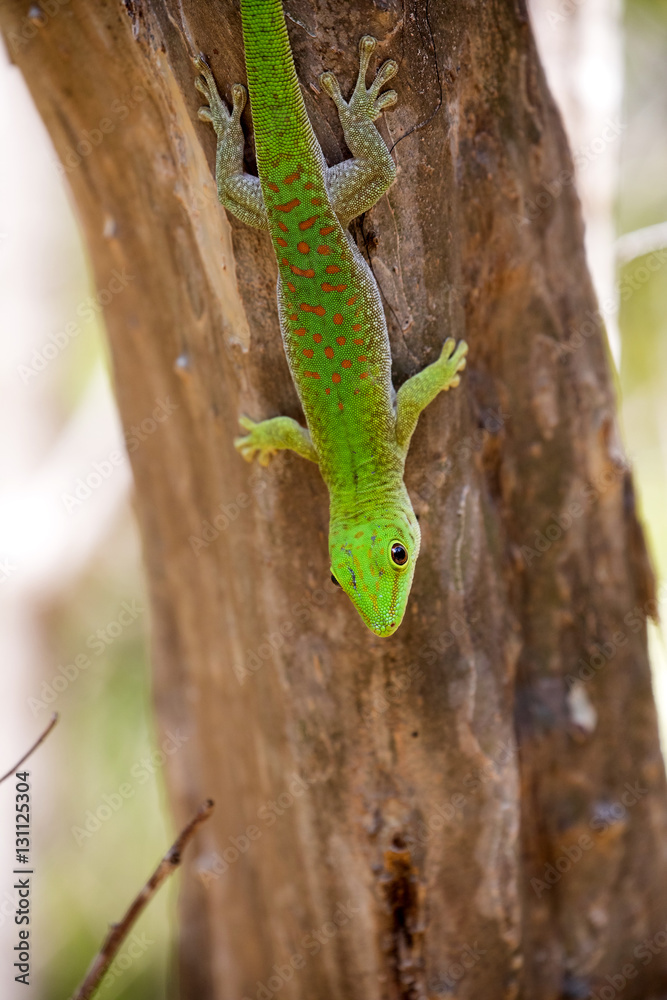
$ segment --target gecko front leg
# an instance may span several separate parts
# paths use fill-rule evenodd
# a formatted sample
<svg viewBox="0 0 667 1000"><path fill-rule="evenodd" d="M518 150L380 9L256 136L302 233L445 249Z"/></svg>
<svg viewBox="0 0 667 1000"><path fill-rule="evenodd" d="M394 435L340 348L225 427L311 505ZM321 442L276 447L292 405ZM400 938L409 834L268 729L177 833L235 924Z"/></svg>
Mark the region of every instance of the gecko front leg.
<svg viewBox="0 0 667 1000"><path fill-rule="evenodd" d="M380 94L380 90L398 71L397 63L391 59L383 64L370 88L366 90L366 77L370 58L377 45L376 39L371 36L362 36L359 47L360 63L357 82L349 103L343 99L338 82L333 73L325 72L320 77L320 83L336 104L347 145L354 157L327 169L326 181L333 208L344 228L357 216L368 210L379 200L395 179L396 167L385 143L374 124L384 109L393 106L398 100L394 90Z"/></svg>
<svg viewBox="0 0 667 1000"><path fill-rule="evenodd" d="M449 337L444 344L439 359L406 381L398 391L396 402L396 440L401 449L406 453L420 415L423 410L440 392L459 385L460 381L459 373L465 368L468 346L463 340L455 347L455 340Z"/></svg>
<svg viewBox="0 0 667 1000"><path fill-rule="evenodd" d="M246 417L241 417L239 423L249 434L234 440L234 446L248 462L258 453L260 465L267 466L271 457L279 450L292 450L308 460L318 463L319 459L308 430L289 417L281 416L257 423Z"/></svg>
<svg viewBox="0 0 667 1000"><path fill-rule="evenodd" d="M209 103L199 109L197 117L212 124L217 135L216 168L216 178L219 201L240 220L255 228L268 229L268 222L259 178L243 172L244 138L240 120L247 98L246 89L238 83L232 87L233 106L231 115L220 96L211 71L204 57L200 55L192 61L201 75L195 82L195 86Z"/></svg>

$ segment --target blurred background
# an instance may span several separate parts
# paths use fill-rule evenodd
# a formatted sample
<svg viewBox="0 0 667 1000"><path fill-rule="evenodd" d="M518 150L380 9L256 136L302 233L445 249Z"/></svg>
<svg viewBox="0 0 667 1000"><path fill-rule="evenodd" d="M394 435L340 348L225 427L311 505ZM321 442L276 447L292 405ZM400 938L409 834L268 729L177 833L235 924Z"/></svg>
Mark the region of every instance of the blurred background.
<svg viewBox="0 0 667 1000"><path fill-rule="evenodd" d="M178 733L160 747L153 727L148 653L149 619L137 532L132 515L131 474L108 380L108 362L101 313L67 187L68 168L60 166L18 71L0 47L0 385L4 428L0 449L0 637L4 659L0 730L0 772L6 770L46 725L54 709L62 716L48 743L27 764L32 783L35 922L32 927L36 995L48 1000L70 996L99 946L110 921L118 919L175 836L162 781L165 761L178 750ZM570 136L587 227L587 248L616 368L622 429L656 570L663 580L667 566L667 523L664 516L667 458L667 4L662 0L627 0L624 8L611 0L533 0L531 14L545 68ZM176 923L177 876L153 901L103 984L100 997L145 1000L172 997L173 939ZM14 897L7 863L0 875L0 997L24 996L4 958L15 944ZM664 746L667 742L667 658L661 632L651 627L651 652ZM0 858L13 858L13 781L0 787Z"/></svg>

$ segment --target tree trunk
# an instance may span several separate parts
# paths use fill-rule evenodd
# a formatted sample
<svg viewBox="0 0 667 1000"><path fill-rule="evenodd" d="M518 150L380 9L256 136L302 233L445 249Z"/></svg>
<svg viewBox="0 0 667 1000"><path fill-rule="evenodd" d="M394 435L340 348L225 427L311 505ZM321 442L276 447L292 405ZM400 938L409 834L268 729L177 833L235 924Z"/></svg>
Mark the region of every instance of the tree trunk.
<svg viewBox="0 0 667 1000"><path fill-rule="evenodd" d="M347 155L333 104L315 85L322 68L335 70L349 94L362 32L379 37L378 59L397 58L400 105L380 123L398 164L398 182L353 229L384 295L397 386L436 357L445 336L467 339L471 353L461 388L438 399L422 416L408 459L407 484L421 520L422 550L405 622L391 640L373 637L329 579L326 490L315 466L283 453L265 470L245 466L232 446L239 416L301 415L278 333L274 266L269 239L229 218L215 200L213 131L198 120L191 54L205 51L224 95L245 76L238 4L189 0L43 0L42 11L19 0L1 0L0 21L10 51L27 79L71 184L106 314L117 393L136 482L136 501L152 603L154 683L159 726L188 737L168 766L169 789L178 824L209 794L218 806L183 877L180 943L181 996L198 1000L281 997L293 1000L433 1000L438 997L547 999L618 995L633 1000L667 991L666 793L646 647L645 617L655 611L653 582L618 433L604 334L586 267L581 219L566 140L542 73L522 2L459 3L287 0L288 26L309 113L330 164Z"/></svg>

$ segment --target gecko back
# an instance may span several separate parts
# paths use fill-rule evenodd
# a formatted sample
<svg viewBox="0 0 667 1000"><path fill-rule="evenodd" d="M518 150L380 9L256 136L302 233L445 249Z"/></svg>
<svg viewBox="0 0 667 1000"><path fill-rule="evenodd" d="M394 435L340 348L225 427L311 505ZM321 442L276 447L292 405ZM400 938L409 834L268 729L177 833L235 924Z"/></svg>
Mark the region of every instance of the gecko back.
<svg viewBox="0 0 667 1000"><path fill-rule="evenodd" d="M273 417L257 423L244 416L240 418L247 434L234 443L249 461L257 454L264 465L277 450L289 448L319 465L331 500L329 542L332 576L347 593L364 621L378 636L392 635L404 615L420 545L420 530L402 477L409 442L421 410L441 391L458 384L467 346L447 339L439 359L407 381L395 395L392 387L390 346L378 286L346 228L352 218L371 208L395 179L393 160L373 121L397 100L395 92L379 92L398 69L391 59L383 64L368 90L365 81L370 57L377 43L370 35L361 38L359 76L349 103L343 99L334 75L325 72L319 80L336 105L352 159L328 168L307 115L295 70L281 0L241 0L245 53L260 180L243 172L243 135L239 121L246 97L241 85L232 87L233 109L229 114L203 56L195 61L203 77L195 84L210 102L199 115L212 123L218 136L216 171L220 201L243 221L269 231L278 265L278 307L285 351L306 418L308 430L289 417Z"/></svg>

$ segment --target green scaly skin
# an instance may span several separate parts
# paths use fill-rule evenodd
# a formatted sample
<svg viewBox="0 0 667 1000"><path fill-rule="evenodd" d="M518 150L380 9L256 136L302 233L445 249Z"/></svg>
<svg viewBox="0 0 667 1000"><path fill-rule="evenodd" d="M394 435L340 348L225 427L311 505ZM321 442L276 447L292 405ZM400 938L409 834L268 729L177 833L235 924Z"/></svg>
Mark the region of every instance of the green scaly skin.
<svg viewBox="0 0 667 1000"><path fill-rule="evenodd" d="M322 86L335 102L352 159L328 168L307 115L296 74L280 0L242 0L241 6L248 84L251 96L259 179L243 173L243 136L240 119L247 95L241 84L232 87L233 107L230 115L203 56L195 61L201 75L195 84L208 102L198 117L213 124L218 138L216 172L220 202L243 221L270 233L279 269L277 293L282 336L287 359L304 410L308 430L286 416L255 423L245 416L240 422L248 433L234 442L243 457L266 465L276 450L289 449L318 464L330 494L330 555L332 575L348 595L367 626L379 636L390 636L402 622L420 546L420 531L403 479L405 458L419 415L439 392L458 385L467 350L467 344L446 340L439 359L393 392L390 347L379 291L371 272L346 228L352 219L373 206L395 179L395 165L374 123L384 109L396 103L395 91L379 92L398 70L395 61L384 62L369 90L364 80L376 41L368 35L361 38L359 78L349 104L343 100L336 78L329 72L319 77Z"/></svg>

